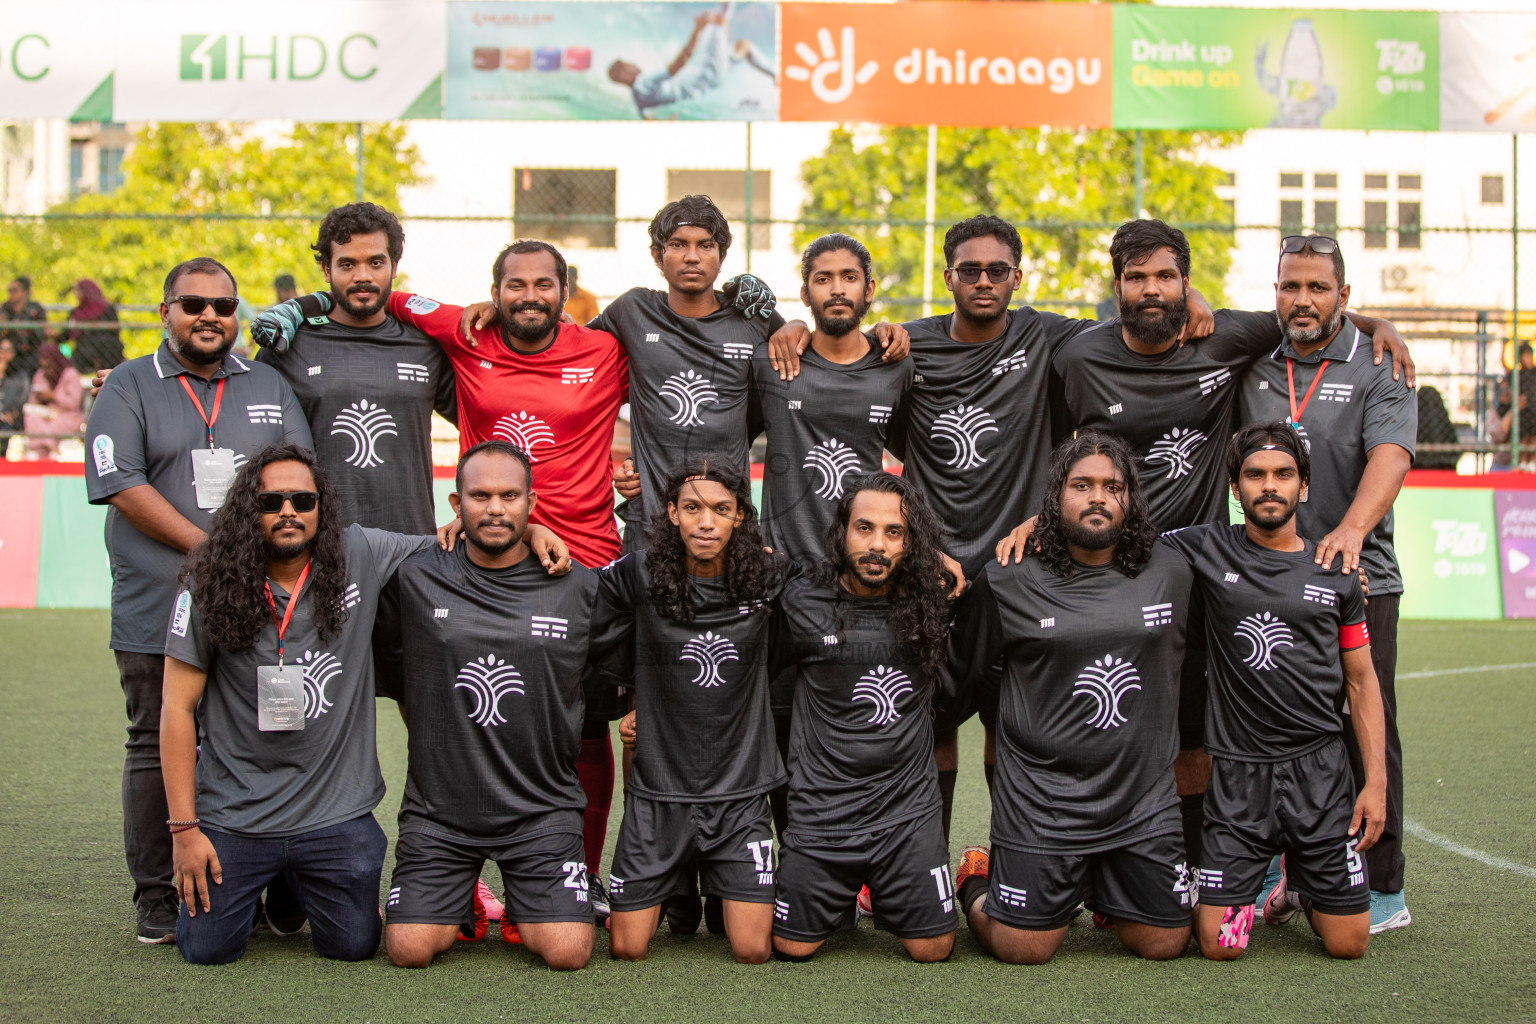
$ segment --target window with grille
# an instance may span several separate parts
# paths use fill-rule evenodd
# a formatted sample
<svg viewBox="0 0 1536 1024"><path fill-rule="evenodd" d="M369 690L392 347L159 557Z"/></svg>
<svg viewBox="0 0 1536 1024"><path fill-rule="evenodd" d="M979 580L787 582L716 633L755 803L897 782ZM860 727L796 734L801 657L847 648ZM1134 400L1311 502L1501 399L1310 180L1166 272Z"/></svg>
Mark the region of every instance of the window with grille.
<svg viewBox="0 0 1536 1024"><path fill-rule="evenodd" d="M513 172L514 237L545 240L563 249L614 248L616 244L616 170L608 169L517 168Z"/></svg>
<svg viewBox="0 0 1536 1024"><path fill-rule="evenodd" d="M681 169L668 171L668 202L689 194L707 195L720 209L730 222L738 247L745 228L747 206L745 170L692 170ZM754 221L751 234L751 248L755 250L769 249L771 245L771 172L767 170L753 170L751 208Z"/></svg>

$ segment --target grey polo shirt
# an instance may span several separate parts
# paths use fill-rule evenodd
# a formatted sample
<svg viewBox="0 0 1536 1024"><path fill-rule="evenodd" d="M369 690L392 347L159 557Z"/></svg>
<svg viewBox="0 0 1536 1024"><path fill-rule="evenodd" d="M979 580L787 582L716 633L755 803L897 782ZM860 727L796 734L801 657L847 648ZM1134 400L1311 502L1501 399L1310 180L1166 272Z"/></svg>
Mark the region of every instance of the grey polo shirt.
<svg viewBox="0 0 1536 1024"><path fill-rule="evenodd" d="M1240 419L1244 423L1290 418L1290 388L1287 377L1287 358L1291 359L1296 402L1300 406L1309 389L1313 391L1299 418L1302 437L1308 441L1312 469L1308 501L1298 506L1297 527L1304 538L1317 544L1340 524L1353 501L1371 449L1382 443L1394 443L1414 455L1417 430L1417 395L1401 381L1393 381L1390 359L1374 365L1371 339L1361 334L1348 319L1331 343L1303 358L1286 341L1251 367L1240 387ZM1360 559L1373 594L1401 594L1404 586L1393 542L1394 518L1390 508L1364 540Z"/></svg>
<svg viewBox="0 0 1536 1024"><path fill-rule="evenodd" d="M310 429L292 389L273 369L229 355L208 382L184 369L164 340L154 353L124 363L112 372L90 413L84 474L90 503L107 505L112 496L131 487L149 484L193 525L209 530L213 511L197 507L190 450L208 448L208 429L178 378L183 378L211 417L219 380L228 380L213 429L215 446L233 450L237 467L264 446L286 442L313 448ZM157 654L164 652L165 628L176 594L176 575L184 554L143 535L113 508L106 518L105 537L113 579L111 645L113 650Z"/></svg>

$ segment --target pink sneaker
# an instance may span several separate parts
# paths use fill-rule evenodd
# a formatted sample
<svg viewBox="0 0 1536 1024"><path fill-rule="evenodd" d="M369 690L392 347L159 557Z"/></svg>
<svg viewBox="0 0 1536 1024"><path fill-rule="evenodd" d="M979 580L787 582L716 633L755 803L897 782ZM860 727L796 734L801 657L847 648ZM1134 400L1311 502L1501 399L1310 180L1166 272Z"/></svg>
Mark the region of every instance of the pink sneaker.
<svg viewBox="0 0 1536 1024"><path fill-rule="evenodd" d="M1282 925L1290 921L1300 908L1299 898L1289 890L1285 855L1280 858L1280 877L1264 902L1262 912L1265 923L1269 925Z"/></svg>
<svg viewBox="0 0 1536 1024"><path fill-rule="evenodd" d="M861 918L873 918L872 896L867 885L862 887L856 899L856 910L855 927Z"/></svg>
<svg viewBox="0 0 1536 1024"><path fill-rule="evenodd" d="M476 879L475 899L484 907L487 920L492 921L499 921L504 913L504 905L497 899L492 891L482 880Z"/></svg>

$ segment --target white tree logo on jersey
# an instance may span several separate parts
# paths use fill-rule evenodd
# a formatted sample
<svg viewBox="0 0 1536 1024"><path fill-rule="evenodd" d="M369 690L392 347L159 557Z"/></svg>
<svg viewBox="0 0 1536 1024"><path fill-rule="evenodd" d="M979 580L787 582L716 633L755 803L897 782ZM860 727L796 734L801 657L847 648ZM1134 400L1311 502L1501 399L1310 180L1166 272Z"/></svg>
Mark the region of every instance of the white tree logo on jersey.
<svg viewBox="0 0 1536 1024"><path fill-rule="evenodd" d="M861 468L857 456L850 447L833 438L811 448L807 454L802 468L817 470L822 480L815 492L818 496L828 500L839 500L843 495L843 483L849 475L859 472Z"/></svg>
<svg viewBox="0 0 1536 1024"><path fill-rule="evenodd" d="M306 651L298 662L303 670L303 683L306 718L315 719L329 710L333 703L327 696L326 688L342 671L342 666L338 659L326 652L317 653Z"/></svg>
<svg viewBox="0 0 1536 1024"><path fill-rule="evenodd" d="M867 722L877 725L886 725L897 720L900 716L896 709L896 702L900 697L913 691L909 677L898 669L877 665L876 669L864 675L854 687L851 699L855 701L867 701L874 705L874 714Z"/></svg>
<svg viewBox="0 0 1536 1024"><path fill-rule="evenodd" d="M480 658L472 660L459 672L454 687L470 690L475 699L475 707L467 716L484 728L504 724L507 720L499 711L499 701L509 693L524 694L523 684L519 674L513 666L491 653Z"/></svg>
<svg viewBox="0 0 1536 1024"><path fill-rule="evenodd" d="M1137 669L1129 661L1106 655L1081 671L1074 685L1073 696L1086 695L1095 700L1096 710L1087 723L1095 728L1106 729L1123 725L1129 720L1120 712L1120 702L1129 691L1142 689Z"/></svg>
<svg viewBox="0 0 1536 1024"><path fill-rule="evenodd" d="M539 461L534 452L534 446L538 444L554 444L554 436L550 427L538 418L524 411L509 413L498 420L493 429L494 435L515 445L528 454L530 462Z"/></svg>
<svg viewBox="0 0 1536 1024"><path fill-rule="evenodd" d="M1269 670L1275 667L1273 658L1277 648L1294 646L1292 633L1289 626L1266 610L1265 612L1245 618L1239 624L1233 636L1245 637L1250 642L1252 649L1249 655L1244 658L1245 663L1256 670Z"/></svg>
<svg viewBox="0 0 1536 1024"><path fill-rule="evenodd" d="M1206 435L1194 428L1174 428L1152 445L1147 458L1147 462L1165 462L1169 466L1167 479L1176 479L1190 473L1193 468L1191 458L1195 450L1207 440Z"/></svg>
<svg viewBox="0 0 1536 1024"><path fill-rule="evenodd" d="M952 410L937 417L931 432L933 439L945 438L955 449L955 455L946 464L961 469L977 468L988 460L978 452L979 441L984 434L999 432L995 419L980 406L967 406L961 403Z"/></svg>
<svg viewBox="0 0 1536 1024"><path fill-rule="evenodd" d="M688 641L683 647L679 660L695 662L700 673L691 681L702 687L718 687L724 682L719 670L725 662L739 660L734 644L728 638L707 632Z"/></svg>
<svg viewBox="0 0 1536 1024"><path fill-rule="evenodd" d="M708 379L690 369L667 379L660 387L659 394L671 400L676 406L676 411L669 418L671 422L681 426L703 425L699 412L704 403L719 404L719 394Z"/></svg>
<svg viewBox="0 0 1536 1024"><path fill-rule="evenodd" d="M344 459L348 464L364 469L382 465L384 460L378 455L376 445L382 436L398 436L395 423L390 413L377 403L361 400L340 411L334 420L330 435L346 435L354 444L353 452Z"/></svg>

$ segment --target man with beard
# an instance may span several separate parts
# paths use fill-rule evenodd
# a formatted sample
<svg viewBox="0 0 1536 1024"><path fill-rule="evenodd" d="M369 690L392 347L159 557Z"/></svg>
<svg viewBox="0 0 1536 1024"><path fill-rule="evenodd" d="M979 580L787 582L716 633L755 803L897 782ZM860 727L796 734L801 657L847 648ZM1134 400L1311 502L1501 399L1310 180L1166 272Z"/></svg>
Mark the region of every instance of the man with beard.
<svg viewBox="0 0 1536 1024"><path fill-rule="evenodd" d="M1243 509L1244 524L1207 524L1164 536L1167 544L1186 556L1204 600L1211 687L1206 745L1212 756L1195 931L1204 956L1232 960L1246 948L1267 865L1274 854L1282 854L1282 877L1263 907L1266 919L1277 924L1303 909L1332 957L1351 959L1362 956L1370 938L1370 892L1362 856L1380 837L1388 808L1382 698L1373 666L1364 597L1358 574L1339 570L1346 559L1336 552L1319 565L1316 546L1297 532L1296 510L1309 496L1310 462L1303 438L1288 424L1278 420L1244 427L1230 441L1226 459L1231 492ZM1338 706L1346 698L1358 749L1363 752L1363 780L1354 784Z"/></svg>
<svg viewBox="0 0 1536 1024"><path fill-rule="evenodd" d="M309 447L312 435L291 388L275 371L229 354L238 337L236 281L215 259L199 257L177 265L166 277L160 313L167 337L154 352L121 365L106 382L93 408L87 430L86 486L90 503L110 505L104 531L113 577L111 646L116 656L129 722L122 788L125 851L134 886L139 942L161 943L173 941L177 902L160 758L160 729L166 622L176 598L176 573L183 556L203 540L241 462L266 445L286 442Z"/></svg>
<svg viewBox="0 0 1536 1024"><path fill-rule="evenodd" d="M1270 356L1255 363L1240 387L1243 421L1285 418L1306 442L1313 469L1308 501L1298 509L1296 526L1301 536L1316 544L1315 562L1322 566L1342 554L1341 572L1351 574L1363 567L1371 589L1366 614L1371 636L1371 655L1385 710L1387 813L1382 838L1365 857L1370 881L1372 933L1407 926L1411 920L1404 898L1402 753L1397 724L1395 682L1398 613L1404 584L1393 544L1393 504L1413 460L1417 433L1417 401L1366 356L1359 320L1343 311L1350 297L1338 241L1320 236L1291 236L1282 241L1276 289L1277 319L1286 337ZM1366 763L1350 729L1343 732L1358 784L1363 784Z"/></svg>
<svg viewBox="0 0 1536 1024"><path fill-rule="evenodd" d="M1023 558L1013 565L988 564L957 611L955 649L965 688L980 688L979 702L996 711L997 774L992 791L991 848L966 849L955 886L973 934L987 951L1008 964L1045 964L1061 946L1080 901L1112 920L1122 942L1139 956L1159 960L1181 956L1190 935L1191 876L1182 843L1179 810L1172 769L1177 749L1178 679L1192 574L1178 554L1158 543L1129 446L1113 435L1085 429L1053 451L1047 498ZM1004 662L999 688L993 665Z"/></svg>
<svg viewBox="0 0 1536 1024"><path fill-rule="evenodd" d="M795 703L788 758L789 790L788 828L782 828L773 929L774 956L785 961L807 961L840 926L862 886L869 893L877 926L895 935L917 962L944 961L952 952L956 922L932 743L931 697L946 677L949 611L942 562L942 524L909 482L885 472L855 478L835 507L815 576L790 580L780 598L774 649L775 675L787 676Z"/></svg>

